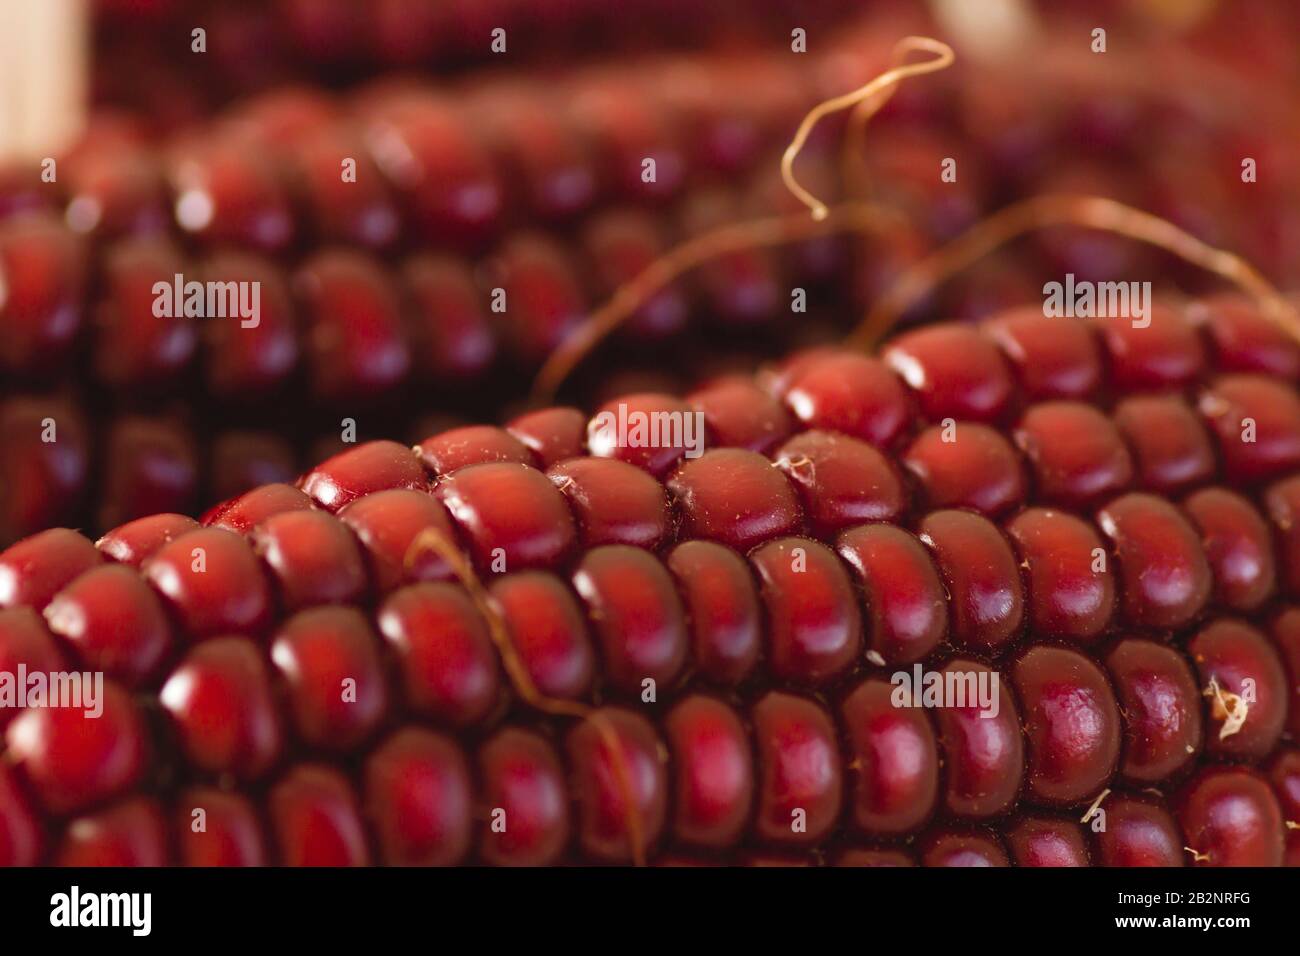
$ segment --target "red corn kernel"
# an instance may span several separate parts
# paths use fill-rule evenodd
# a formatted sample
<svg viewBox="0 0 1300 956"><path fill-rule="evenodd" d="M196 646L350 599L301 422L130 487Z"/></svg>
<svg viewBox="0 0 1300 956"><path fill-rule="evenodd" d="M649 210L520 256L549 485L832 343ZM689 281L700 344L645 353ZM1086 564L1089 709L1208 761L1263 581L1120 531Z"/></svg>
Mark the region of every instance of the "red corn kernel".
<svg viewBox="0 0 1300 956"><path fill-rule="evenodd" d="M959 659L948 662L938 673L944 677L945 686L955 680L965 691L965 702L951 699L936 711L940 743L945 754L945 809L958 817L987 818L1001 813L1011 806L1019 791L1024 777L1025 758L1021 727L1015 703L1004 681L997 681L997 712L981 707L977 694L969 693L973 687L978 692L979 681L986 681L991 689L994 671L974 661Z"/></svg>
<svg viewBox="0 0 1300 956"><path fill-rule="evenodd" d="M371 863L371 857L357 799L346 777L332 768L316 765L301 765L291 770L271 789L268 800L268 814L278 851L278 863L287 866L365 866Z"/></svg>
<svg viewBox="0 0 1300 956"><path fill-rule="evenodd" d="M50 189L51 184L39 183L39 165L29 159L23 162L7 163L4 172L0 176L0 220L10 222L31 218L34 213L48 216L51 222L56 221L55 208L63 196L64 190ZM72 162L79 150L75 148L64 156L65 170Z"/></svg>
<svg viewBox="0 0 1300 956"><path fill-rule="evenodd" d="M499 687L496 657L485 623L465 591L445 583L426 583L409 586L392 593L377 610L376 623L396 660L406 706L419 715L457 727L480 722L496 704Z"/></svg>
<svg viewBox="0 0 1300 956"><path fill-rule="evenodd" d="M574 727L567 737L572 792L576 795L579 844L586 855L604 863L625 863L634 860L633 833L628 826L633 813L637 821L642 851L655 845L665 825L668 795L667 754L652 725L642 716L622 709L605 707ZM613 732L616 745L606 739L602 724ZM634 805L627 804L630 795Z"/></svg>
<svg viewBox="0 0 1300 956"><path fill-rule="evenodd" d="M865 441L879 448L890 447L911 424L912 412L907 392L899 378L883 362L857 354L825 350L797 355L787 364L780 395L795 417L807 427L840 432Z"/></svg>
<svg viewBox="0 0 1300 956"><path fill-rule="evenodd" d="M35 866L39 861L45 841L40 821L30 802L20 788L13 772L8 766L0 765L0 867Z"/></svg>
<svg viewBox="0 0 1300 956"><path fill-rule="evenodd" d="M295 290L303 302L308 326L306 350L312 392L320 401L335 402L364 400L371 396L392 392L406 379L412 363L399 300L392 279L379 262L357 252L346 250L320 253L306 263L295 277Z"/></svg>
<svg viewBox="0 0 1300 956"><path fill-rule="evenodd" d="M367 133L374 159L398 193L399 202L426 241L467 251L481 248L497 231L502 210L503 190L490 156L483 144L472 137L463 119L447 104L431 97L413 97L382 112Z"/></svg>
<svg viewBox="0 0 1300 956"><path fill-rule="evenodd" d="M876 524L852 528L842 533L837 542L838 555L856 571L859 586L864 590L870 627L868 646L888 663L909 663L924 658L942 642L948 631L947 597L934 564L924 546L912 535L894 525Z"/></svg>
<svg viewBox="0 0 1300 956"><path fill-rule="evenodd" d="M627 78L603 74L594 82L587 82L573 88L565 97L570 110L569 116L584 140L589 140L607 184L621 197L634 201L661 202L679 194L686 177L686 164L681 134L659 102L650 99ZM655 160L655 175L652 181L646 182L643 164L646 157Z"/></svg>
<svg viewBox="0 0 1300 956"><path fill-rule="evenodd" d="M774 456L776 465L798 491L810 528L818 537L829 538L845 528L870 521L896 521L907 508L907 492L897 471L883 454L864 442L832 432L814 430L802 433L785 442Z"/></svg>
<svg viewBox="0 0 1300 956"><path fill-rule="evenodd" d="M466 467L441 480L435 487L435 494L447 509L468 544L477 564L495 573L558 565L569 555L576 543L576 531L566 500L542 472L528 466L508 463L487 463Z"/></svg>
<svg viewBox="0 0 1300 956"><path fill-rule="evenodd" d="M349 526L364 550L371 578L380 593L385 593L405 583L447 579L452 573L446 562L432 547L413 547L423 530L433 530L448 540L452 540L452 527L445 509L437 499L426 492L406 489L391 489L370 494L354 500L338 512L338 519Z"/></svg>
<svg viewBox="0 0 1300 956"><path fill-rule="evenodd" d="M365 768L365 799L369 818L374 821L380 858L387 865L422 866L445 866L457 864L467 854L472 834L471 806L472 798L469 769L459 747L447 737L412 726L395 733L368 757Z"/></svg>
<svg viewBox="0 0 1300 956"><path fill-rule="evenodd" d="M36 673L52 674L66 669L67 661L63 651L37 612L26 606L0 610L0 674L17 675L20 667L25 667L29 674ZM21 711L24 701L20 698L0 708L0 731Z"/></svg>
<svg viewBox="0 0 1300 956"><path fill-rule="evenodd" d="M6 452L0 459L0 546L64 523L74 523L90 485L90 433L80 411L72 403L58 399L16 397L0 402L0 445Z"/></svg>
<svg viewBox="0 0 1300 956"><path fill-rule="evenodd" d="M286 383L298 365L300 358L299 336L293 304L283 271L267 260L240 252L222 252L208 259L202 267L203 281L259 283L258 312L252 317L236 314L209 318L202 327L205 380L214 394L231 401L245 401L268 393Z"/></svg>
<svg viewBox="0 0 1300 956"><path fill-rule="evenodd" d="M1183 507L1201 534L1201 540L1212 572L1216 599L1226 607L1238 611L1253 611L1274 593L1277 575L1269 529L1251 502L1235 492L1222 488L1207 488L1192 494L1183 503Z"/></svg>
<svg viewBox="0 0 1300 956"><path fill-rule="evenodd" d="M615 690L624 694L643 694L647 678L666 688L671 686L685 665L688 643L683 609L670 575L659 560L641 549L618 545L592 549L584 557L573 574L573 586L584 601L601 647L606 679Z"/></svg>
<svg viewBox="0 0 1300 956"><path fill-rule="evenodd" d="M1191 408L1179 396L1135 396L1120 402L1114 410L1114 422L1132 450L1136 466L1137 483L1155 493L1170 494L1202 484L1214 477L1216 466L1214 452L1204 428Z"/></svg>
<svg viewBox="0 0 1300 956"><path fill-rule="evenodd" d="M70 820L55 854L55 865L62 867L162 867L168 864L167 835L161 809L153 799L145 797L132 797L94 813Z"/></svg>
<svg viewBox="0 0 1300 956"><path fill-rule="evenodd" d="M198 528L199 524L188 516L164 513L138 519L111 530L94 544L102 554L109 559L137 569L159 550L181 535Z"/></svg>
<svg viewBox="0 0 1300 956"><path fill-rule="evenodd" d="M1284 834L1282 814L1277 800L1265 780L1254 771L1243 768L1207 768L1198 773L1179 793L1177 814L1195 865L1221 867L1281 865L1284 852Z"/></svg>
<svg viewBox="0 0 1300 956"><path fill-rule="evenodd" d="M754 776L749 743L745 729L732 709L722 702L703 695L692 695L674 706L665 721L665 732L674 767L673 833L676 839L690 846L718 849L733 846L742 836L749 814L754 792Z"/></svg>
<svg viewBox="0 0 1300 956"><path fill-rule="evenodd" d="M1009 866L1010 862L1000 840L994 835L984 830L948 827L929 834L921 842L921 865L927 867L1000 867Z"/></svg>
<svg viewBox="0 0 1300 956"><path fill-rule="evenodd" d="M625 544L656 550L668 537L671 527L668 500L662 485L644 471L624 462L605 458L581 457L569 459L548 469L547 476L565 496L573 513L582 547L589 548L609 544Z"/></svg>
<svg viewBox="0 0 1300 956"><path fill-rule="evenodd" d="M790 537L771 541L755 550L748 556L759 580L766 613L768 641L767 654L772 674L780 680L813 686L829 683L852 667L861 654L861 626L856 597L846 571L833 551L810 539Z"/></svg>
<svg viewBox="0 0 1300 956"><path fill-rule="evenodd" d="M207 483L210 497L223 501L234 498L258 487L274 483L292 483L299 471L295 452L287 440L274 433L260 432L231 431L216 435L211 444Z"/></svg>
<svg viewBox="0 0 1300 956"><path fill-rule="evenodd" d="M288 613L316 604L346 604L355 602L366 594L368 585L365 566L356 541L348 527L329 513L313 510L285 512L271 517L256 527L248 536L249 543L268 568L277 585L281 604Z"/></svg>
<svg viewBox="0 0 1300 956"><path fill-rule="evenodd" d="M40 612L60 590L78 576L102 562L100 554L88 540L75 532L66 529L56 528L34 535L0 552L0 608L28 606Z"/></svg>
<svg viewBox="0 0 1300 956"><path fill-rule="evenodd" d="M103 478L103 501L98 513L98 524L102 527L112 527L155 511L182 512L191 510L198 482L198 462L193 440L185 428L167 421L128 417L116 421L110 428L107 441L105 474Z"/></svg>
<svg viewBox="0 0 1300 956"><path fill-rule="evenodd" d="M939 784L939 759L934 731L924 710L894 706L895 687L888 681L872 678L860 684L842 703L841 713L853 756L849 766L855 828L867 836L891 837L916 830L929 818L936 804Z"/></svg>
<svg viewBox="0 0 1300 956"><path fill-rule="evenodd" d="M257 810L245 797L210 787L195 787L185 791L178 797L174 813L174 825L179 865L191 867L258 867L268 865L267 848Z"/></svg>
<svg viewBox="0 0 1300 956"><path fill-rule="evenodd" d="M587 262L593 273L598 302L607 301L622 286L633 279L668 251L669 243L659 218L648 210L616 208L598 214L583 227L582 240ZM681 282L666 285L653 294L627 321L620 331L635 341L666 339L682 332L690 318L691 303Z"/></svg>
<svg viewBox="0 0 1300 956"><path fill-rule="evenodd" d="M482 132L503 173L506 184L514 194L510 205L522 205L534 216L549 221L567 220L590 207L596 198L597 185L593 159L585 145L557 113L555 105L537 91L518 88L510 81L503 81L476 89L469 102L476 128Z"/></svg>
<svg viewBox="0 0 1300 956"><path fill-rule="evenodd" d="M158 598L134 570L120 565L103 565L86 572L60 591L45 609L44 615L51 632L63 638L83 665L131 687L139 685L155 673L172 644L171 628Z"/></svg>
<svg viewBox="0 0 1300 956"><path fill-rule="evenodd" d="M401 224L399 213L376 165L357 134L337 123L320 128L293 144L290 161L293 183L305 203L317 241L382 250L390 246L398 236ZM341 157L351 158L353 176L345 180L340 174Z"/></svg>
<svg viewBox="0 0 1300 956"><path fill-rule="evenodd" d="M1126 315L1097 320L1093 323L1100 335L1106 357L1111 384L1120 393L1182 388L1194 382L1204 370L1205 356L1199 333L1183 314L1165 306L1152 305L1145 319L1136 319Z"/></svg>
<svg viewBox="0 0 1300 956"><path fill-rule="evenodd" d="M221 139L209 136L186 144L173 159L169 174L176 199L174 214L180 228L208 245L255 249L267 253L277 253L286 248L294 239L294 219L288 199L266 154L240 138Z"/></svg>
<svg viewBox="0 0 1300 956"><path fill-rule="evenodd" d="M810 89L796 76L767 59L745 54L729 53L723 56L669 65L654 93L684 128L685 141L692 149L693 163L715 172L734 175L752 169L773 135L782 135L787 124L797 120Z"/></svg>
<svg viewBox="0 0 1300 956"><path fill-rule="evenodd" d="M317 466L299 480L298 487L322 508L334 512L357 498L378 491L397 488L423 490L427 488L427 478L417 455L409 448L390 441L372 441L336 455Z"/></svg>
<svg viewBox="0 0 1300 956"><path fill-rule="evenodd" d="M1114 423L1093 406L1070 402L1049 402L1030 407L1014 430L1015 442L1026 458L1036 486L1038 499L1043 502L1068 507L1082 507L1126 489L1132 481L1134 469L1130 455Z"/></svg>
<svg viewBox="0 0 1300 956"><path fill-rule="evenodd" d="M543 696L576 699L588 694L595 672L595 657L584 616L572 592L560 579L546 572L521 572L499 577L491 584L491 595L510 634L512 646L537 689Z"/></svg>
<svg viewBox="0 0 1300 956"><path fill-rule="evenodd" d="M974 329L953 323L909 332L894 339L883 353L886 363L906 381L916 395L923 416L934 423L947 418L991 423L999 421L1009 409L1013 395L1012 380L1005 361L994 344Z"/></svg>
<svg viewBox="0 0 1300 956"><path fill-rule="evenodd" d="M1272 623L1270 632L1289 678L1290 694L1288 708L1288 729L1294 737L1300 734L1300 608L1288 607L1276 615Z"/></svg>
<svg viewBox="0 0 1300 956"><path fill-rule="evenodd" d="M1258 375L1233 375L1218 378L1200 397L1199 408L1216 436L1227 479L1234 483L1250 483L1282 477L1300 466L1300 401L1292 385Z"/></svg>
<svg viewBox="0 0 1300 956"><path fill-rule="evenodd" d="M1193 762L1202 749L1201 693L1194 676L1183 655L1171 647L1143 639L1127 638L1115 645L1105 659L1124 718L1125 744L1121 772L1130 782L1147 785L1165 781Z"/></svg>
<svg viewBox="0 0 1300 956"><path fill-rule="evenodd" d="M756 832L763 841L782 846L804 846L818 844L838 821L842 801L843 775L834 726L822 707L810 700L775 691L767 693L754 706L750 716L756 741L759 775Z"/></svg>
<svg viewBox="0 0 1300 956"><path fill-rule="evenodd" d="M934 512L923 519L919 527L919 538L929 549L948 591L952 639L957 646L996 654L1005 649L1019 634L1024 616L1024 603L1018 563L1007 540L997 528L986 519L968 512L950 510Z"/></svg>
<svg viewBox="0 0 1300 956"><path fill-rule="evenodd" d="M316 63L333 64L345 63L350 56L356 56L358 36L364 28L358 11L350 4L336 0L321 2L304 2L300 0L281 0L275 6L275 11L283 28L292 39L293 47Z"/></svg>
<svg viewBox="0 0 1300 956"><path fill-rule="evenodd" d="M20 769L35 798L50 813L61 815L81 810L130 791L144 772L149 749L142 717L125 689L107 680L95 708L63 706L28 707L17 715L5 729L9 760ZM97 716L91 716L99 707L103 711Z"/></svg>
<svg viewBox="0 0 1300 956"><path fill-rule="evenodd" d="M1181 514L1165 500L1146 494L1132 493L1114 500L1098 513L1097 520L1103 532L1110 540L1118 560L1124 618L1132 627L1179 628L1195 618L1209 601L1212 585L1211 572L1198 536Z"/></svg>
<svg viewBox="0 0 1300 956"><path fill-rule="evenodd" d="M567 844L570 830L569 799L562 768L551 744L539 735L509 726L495 735L478 750L479 778L482 782L482 805L491 809L478 846L484 861L495 866L539 866L557 863Z"/></svg>
<svg viewBox="0 0 1300 956"><path fill-rule="evenodd" d="M985 323L982 329L1000 348L1005 357L1011 364L1025 398L1031 402L1072 399L1088 399L1097 389L1101 380L1100 350L1094 333L1086 323L1045 316L1037 306L1010 311Z"/></svg>
<svg viewBox="0 0 1300 956"><path fill-rule="evenodd" d="M4 277L4 294L0 299L0 316L6 333L0 341L0 368L11 374L40 374L61 365L81 331L83 321L82 308L87 257L83 240L51 215L35 214L7 219L0 227L0 272Z"/></svg>
<svg viewBox="0 0 1300 956"><path fill-rule="evenodd" d="M312 500L299 489L285 483L272 483L255 488L231 500L216 506L203 516L203 525L226 529L240 534L244 534L276 515L312 510L313 506Z"/></svg>
<svg viewBox="0 0 1300 956"><path fill-rule="evenodd" d="M586 315L588 300L580 285L575 262L570 259L567 249L556 239L541 233L525 233L510 238L491 261L494 287L504 291L504 308L501 315L507 337L517 357L527 363L539 363L565 341Z"/></svg>
<svg viewBox="0 0 1300 956"><path fill-rule="evenodd" d="M711 447L735 447L766 454L791 435L793 428L791 417L779 401L758 386L752 378L736 376L721 379L688 395L685 400L695 410L703 414Z"/></svg>
<svg viewBox="0 0 1300 956"><path fill-rule="evenodd" d="M577 409L565 407L555 407L524 414L512 420L506 427L511 434L532 451L540 467L547 468L568 458L585 454L584 446L587 424L586 416Z"/></svg>
<svg viewBox="0 0 1300 956"><path fill-rule="evenodd" d="M695 290L701 300L701 309L710 321L726 329L749 329L773 322L782 307L783 292L778 260L766 246L736 248L702 262L693 277ZM686 196L678 212L679 226L682 235L697 236L744 220L744 212L736 195L720 187L704 186Z"/></svg>
<svg viewBox="0 0 1300 956"><path fill-rule="evenodd" d="M692 631L692 665L707 679L726 685L740 684L751 673L757 662L762 642L763 624L754 581L747 564L735 552L721 545L705 541L686 541L672 550L665 563L675 579Z"/></svg>
<svg viewBox="0 0 1300 956"><path fill-rule="evenodd" d="M1189 855L1183 848L1182 836L1177 824L1165 808L1149 800L1125 794L1109 796L1102 805L1105 826L1097 831L1096 844L1100 865L1110 867L1181 867L1188 863Z"/></svg>
<svg viewBox="0 0 1300 956"><path fill-rule="evenodd" d="M224 637L207 641L193 648L170 675L159 693L159 700L170 717L179 744L187 762L199 770L215 774L231 774L241 781L257 780L276 764L283 748L283 732L266 662L259 647L246 638Z"/></svg>
<svg viewBox="0 0 1300 956"><path fill-rule="evenodd" d="M1300 830L1289 824L1300 823L1300 751L1293 749L1281 749L1269 763L1267 769L1268 776L1278 799L1286 827L1286 847L1284 866L1293 867L1300 865Z"/></svg>
<svg viewBox="0 0 1300 956"><path fill-rule="evenodd" d="M315 87L292 85L277 88L242 101L235 111L234 121L248 130L255 139L268 144L290 143L309 135L315 130L340 120L338 105L325 90Z"/></svg>
<svg viewBox="0 0 1300 956"><path fill-rule="evenodd" d="M1093 642L1106 631L1115 607L1115 584L1101 540L1092 526L1066 513L1050 509L1030 508L1017 515L1006 527L1026 571L1031 632L1043 637L1064 639L1082 644Z"/></svg>
<svg viewBox="0 0 1300 956"><path fill-rule="evenodd" d="M801 517L797 496L784 475L767 459L755 453L737 449L717 449L684 463L668 481L667 485L681 515L683 535L717 541L743 552L775 537L800 531Z"/></svg>
<svg viewBox="0 0 1300 956"><path fill-rule="evenodd" d="M1290 336L1262 313L1255 304L1238 295L1215 295L1193 302L1188 308L1188 315L1208 333L1217 369L1227 372L1256 372L1290 380L1300 377L1300 348Z"/></svg>
<svg viewBox="0 0 1300 956"><path fill-rule="evenodd" d="M1280 737L1287 718L1288 700L1291 694L1283 667L1271 643L1258 631L1238 620L1217 620L1201 629L1187 644L1187 650L1195 663L1208 704L1206 749L1211 755L1242 759L1259 759L1271 752Z"/></svg>
<svg viewBox="0 0 1300 956"><path fill-rule="evenodd" d="M965 422L928 428L917 437L903 455L903 463L917 480L924 503L928 508L969 508L991 517L996 517L1023 504L1026 492L1024 476L1018 456L1007 440L998 431L983 425Z"/></svg>
<svg viewBox="0 0 1300 956"><path fill-rule="evenodd" d="M417 253L402 264L401 279L406 292L412 344L413 372L417 381L431 380L454 385L484 375L498 357L497 335L490 322L483 298L469 265L461 260Z"/></svg>
<svg viewBox="0 0 1300 956"><path fill-rule="evenodd" d="M1291 596L1300 595L1300 475L1277 483L1268 488L1264 495L1264 502L1270 518L1277 530L1278 548L1284 592ZM3 567L0 563L0 603L3 603Z"/></svg>
<svg viewBox="0 0 1300 956"><path fill-rule="evenodd" d="M184 301L171 303L172 315L155 315L158 300L155 284L174 281L174 276L188 271L176 247L166 239L129 240L111 249L105 264L106 291L95 331L94 365L98 380L113 389L139 388L152 389L174 384L192 360L199 340L195 317L184 315Z"/></svg>
<svg viewBox="0 0 1300 956"><path fill-rule="evenodd" d="M286 691L290 712L299 735L310 746L338 752L347 751L366 740L381 722L388 707L388 696L379 654L378 640L364 616L355 608L323 607L302 611L290 618L278 631L271 646L270 655Z"/></svg>
<svg viewBox="0 0 1300 956"><path fill-rule="evenodd" d="M688 405L676 397L658 393L638 393L619 397L601 406L587 424L587 445L592 456L618 459L643 468L659 479L671 470L690 449L687 443L695 441L694 454L698 455L704 435L695 429L696 417Z"/></svg>
<svg viewBox="0 0 1300 956"><path fill-rule="evenodd" d="M513 436L501 429L488 426L467 426L448 430L423 441L415 448L425 466L434 477L441 477L468 465L490 462L509 462L532 465L533 457L529 450Z"/></svg>
<svg viewBox="0 0 1300 956"><path fill-rule="evenodd" d="M144 577L160 594L176 616L176 621L189 637L199 640L225 633L259 634L269 622L271 611L271 594L260 564L252 550L240 536L220 528L204 528L181 535L159 551L141 567Z"/></svg>
<svg viewBox="0 0 1300 956"><path fill-rule="evenodd" d="M836 858L835 866L843 867L897 867L916 866L915 861L905 851L885 849L849 849L840 853Z"/></svg>
<svg viewBox="0 0 1300 956"><path fill-rule="evenodd" d="M1012 859L1017 866L1038 867L1085 867L1089 865L1089 856L1081 825L1074 821L1048 817L1026 816L1013 823L1006 832L1005 838Z"/></svg>
<svg viewBox="0 0 1300 956"><path fill-rule="evenodd" d="M1115 772L1120 754L1121 726L1117 703L1104 673L1083 654L1064 648L1041 646L1028 649L1012 667L1011 676L1023 708L1028 752L1028 792L1033 798L1046 804L1067 805L1079 803L1096 794Z"/></svg>

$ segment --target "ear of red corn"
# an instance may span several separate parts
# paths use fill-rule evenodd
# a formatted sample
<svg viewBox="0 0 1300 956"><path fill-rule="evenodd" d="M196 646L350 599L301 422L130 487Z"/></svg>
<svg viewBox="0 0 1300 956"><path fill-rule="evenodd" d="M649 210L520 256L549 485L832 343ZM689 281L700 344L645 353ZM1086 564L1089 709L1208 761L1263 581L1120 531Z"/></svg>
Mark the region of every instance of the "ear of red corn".
<svg viewBox="0 0 1300 956"><path fill-rule="evenodd" d="M704 414L706 450L698 456L683 435L642 448L565 408L529 413L502 429L468 428L433 436L414 450L380 441L342 452L289 485L269 485L215 509L200 527L162 515L118 528L94 546L71 531L47 531L0 554L0 663L44 669L67 663L106 673L103 718L37 705L9 717L0 787L3 862L461 863L631 862L688 856L757 862L767 853L855 865L1279 864L1294 856L1295 790L1287 734L1297 718L1297 540L1300 403L1274 352L1241 345L1267 339L1265 320L1231 302L1208 301L1190 310L1160 310L1149 332L1017 314L979 330L946 324L899 337L878 360L829 349L797 355L754 381L732 379L687 397L628 395L622 412ZM916 666L974 684L997 675L995 717L970 704L900 708L893 677ZM421 533L427 529L471 560L482 594Z"/></svg>

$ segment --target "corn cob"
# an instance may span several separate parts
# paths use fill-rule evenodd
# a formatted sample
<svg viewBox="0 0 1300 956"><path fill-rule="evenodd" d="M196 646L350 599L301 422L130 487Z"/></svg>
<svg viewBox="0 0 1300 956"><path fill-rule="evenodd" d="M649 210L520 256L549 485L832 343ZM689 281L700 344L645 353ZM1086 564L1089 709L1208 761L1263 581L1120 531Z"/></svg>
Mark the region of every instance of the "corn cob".
<svg viewBox="0 0 1300 956"><path fill-rule="evenodd" d="M238 319L157 318L147 302L157 278L187 267L175 246L153 240L125 240L109 248L94 303L57 291L78 284L72 273L83 270L64 230L22 216L0 227L0 261L38 265L8 298L6 314L15 320L0 359L33 381L62 369L78 383L55 396L14 395L0 399L0 426L8 437L0 468L11 474L0 490L0 545L62 522L103 530L159 509L195 513L258 482L236 486L237 471L291 476L309 443L345 419L360 420L364 432L398 439L410 433L412 410L431 405L484 415L521 397L524 378L511 369L529 372L583 320L593 304L662 253L668 239L654 215L630 207L598 214L569 245L537 233L516 235L486 261L486 275L476 275L470 261L417 253L395 267L361 252L333 250L314 255L291 274L261 256L223 252L204 259L200 275L218 281L258 281L261 285L260 323L244 329ZM784 262L763 251L737 252L660 291L631 319L626 336L609 351L621 368L645 364L669 347L692 350L677 370L685 377L712 364L705 343L747 329L752 350L772 352L834 329L815 319L785 330L775 320L789 308L784 287L794 282L807 289L815 312L846 263L847 245L809 242ZM695 231L740 206L765 201L769 186L760 182L750 198L705 188L688 197L675 215L683 230ZM253 443L204 436L241 427L260 436ZM154 498L146 472L166 473L169 492ZM498 316L488 308L494 286L503 290L509 308ZM161 403L165 414L140 415L136 409ZM589 376L582 388L602 388L602 376ZM744 368L745 357L737 352L731 364Z"/></svg>
<svg viewBox="0 0 1300 956"><path fill-rule="evenodd" d="M798 354L756 378L727 378L687 400L656 394L628 395L586 416L570 407L533 411L504 426L454 429L409 448L383 441L352 448L288 484L264 486L193 520L165 514L124 525L93 544L71 531L51 530L0 553L0 661L46 672L72 665L106 672L103 718L46 706L9 713L0 806L6 863L288 863L829 862L858 865L1273 865L1296 860L1296 734L1300 557L1294 514L1300 507L1300 350L1249 306L1228 297L1155 310L1148 329L1124 319L1070 322L1025 309L982 326L940 325L901 335L876 359L828 348ZM897 707L891 677L915 667L971 681L998 675L996 717L971 706ZM687 438L640 445L610 432L604 412L633 422L702 412L709 450L689 458Z"/></svg>
<svg viewBox="0 0 1300 956"><path fill-rule="evenodd" d="M539 67L619 50L626 55L670 49L728 49L747 42L789 42L789 31L796 26L823 36L843 26L853 6L843 0L801 6L773 0L758 3L722 1L703 8L678 0L626 3L616 6L585 0L542 2L538 0L386 0L363 8L344 0L279 0L271 2L196 2L150 3L145 9L112 2L101 3L97 39L99 100L115 105L164 112L175 120L276 82L293 81L331 88L394 68L419 68L426 72L449 73L474 65L529 62ZM190 30L199 24L206 28L208 48L203 76L196 83ZM886 14L877 4L875 17Z"/></svg>

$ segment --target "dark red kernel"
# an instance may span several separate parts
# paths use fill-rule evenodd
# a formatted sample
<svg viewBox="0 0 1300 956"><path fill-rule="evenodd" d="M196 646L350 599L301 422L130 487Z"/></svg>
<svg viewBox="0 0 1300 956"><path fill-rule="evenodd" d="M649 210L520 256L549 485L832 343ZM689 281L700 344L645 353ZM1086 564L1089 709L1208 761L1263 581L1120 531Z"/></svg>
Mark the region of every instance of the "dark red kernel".
<svg viewBox="0 0 1300 956"><path fill-rule="evenodd" d="M916 537L893 525L875 524L848 529L839 536L836 547L839 555L856 572L858 584L864 592L870 630L867 640L870 649L887 663L908 663L925 658L944 640L948 629L947 596L929 553Z"/></svg>
<svg viewBox="0 0 1300 956"><path fill-rule="evenodd" d="M763 623L754 580L744 560L733 551L721 545L705 541L687 541L677 546L667 557L666 564L675 579L692 632L692 665L706 678L727 685L738 684L750 674L757 663L762 643Z"/></svg>
<svg viewBox="0 0 1300 956"><path fill-rule="evenodd" d="M737 449L717 449L685 462L666 483L682 519L682 535L720 542L743 552L771 538L799 532L801 523L800 507L795 492L782 472L767 459L756 453Z"/></svg>
<svg viewBox="0 0 1300 956"><path fill-rule="evenodd" d="M1124 751L1120 771L1127 779L1141 785L1157 784L1170 778L1194 761L1202 748L1202 703L1200 689L1185 658L1175 648L1138 638L1126 638L1110 649L1105 660L1124 719Z"/></svg>
<svg viewBox="0 0 1300 956"><path fill-rule="evenodd" d="M687 657L688 641L683 610L672 579L660 561L645 550L619 545L596 548L587 553L573 574L573 586L588 606L588 614L601 647L605 673L612 688L623 694L643 695L647 689L646 680L651 681L656 694L669 690L682 670Z"/></svg>
<svg viewBox="0 0 1300 956"><path fill-rule="evenodd" d="M872 521L896 521L907 508L907 492L896 469L882 453L867 443L835 432L813 430L804 432L785 442L774 456L775 463L799 493L810 530L820 538L830 538L844 528Z"/></svg>
<svg viewBox="0 0 1300 956"><path fill-rule="evenodd" d="M1076 805L1096 795L1111 777L1118 764L1121 741L1121 725L1118 707L1105 674L1083 654L1064 648L1042 646L1030 648L1013 665L1010 675L1023 708L1028 757L1027 793L1037 801L1053 805Z"/></svg>

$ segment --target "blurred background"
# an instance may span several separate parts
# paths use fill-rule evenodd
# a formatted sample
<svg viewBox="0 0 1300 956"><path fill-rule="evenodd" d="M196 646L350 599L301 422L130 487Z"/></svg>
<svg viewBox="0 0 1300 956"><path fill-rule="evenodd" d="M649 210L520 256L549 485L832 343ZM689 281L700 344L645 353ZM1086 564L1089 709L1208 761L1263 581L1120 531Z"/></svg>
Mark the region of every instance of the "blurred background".
<svg viewBox="0 0 1300 956"><path fill-rule="evenodd" d="M955 68L905 84L868 129L865 161L846 161L842 119L821 124L797 166L801 180L826 198L874 198L906 217L883 238L837 237L727 255L663 290L581 368L561 397L582 406L627 390L690 390L798 347L843 337L906 264L1011 201L1042 192L1085 192L1128 201L1249 259L1281 287L1300 287L1300 6L1292 2L1189 0L934 0L219 0L50 0L68 15L41 47L17 40L23 12L42 5L2 0L10 52L1 102L35 120L0 171L0 544L61 523L97 533L148 512L201 512L255 485L289 479L339 445L343 420L355 421L355 438L418 440L461 421L495 421L520 411L538 366L615 289L681 240L742 219L802 210L780 182L778 159L803 114L819 101L859 86L889 66L894 43L907 34L935 35L957 48ZM907 319L980 318L1041 297L1042 283L1064 277L1151 280L1168 296L1202 294L1218 287L1162 254L1115 237L1059 227L1006 247L917 306ZM178 273L203 280L261 282L261 325L153 317L151 286ZM794 289L807 292L807 311L791 311ZM945 159L955 160L955 182L939 177Z"/></svg>

